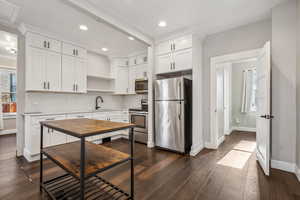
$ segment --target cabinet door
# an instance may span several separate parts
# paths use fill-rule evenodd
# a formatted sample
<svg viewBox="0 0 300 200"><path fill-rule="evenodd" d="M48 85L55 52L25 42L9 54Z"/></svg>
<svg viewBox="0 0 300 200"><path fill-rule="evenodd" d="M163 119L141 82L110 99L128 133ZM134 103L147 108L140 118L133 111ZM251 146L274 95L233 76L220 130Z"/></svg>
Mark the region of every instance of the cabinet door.
<svg viewBox="0 0 300 200"><path fill-rule="evenodd" d="M136 57L132 57L130 58L129 59L129 66L133 66L137 64L137 58Z"/></svg>
<svg viewBox="0 0 300 200"><path fill-rule="evenodd" d="M170 54L164 54L166 55L161 55L157 56L156 65L156 74L164 73L172 71L171 70L172 55Z"/></svg>
<svg viewBox="0 0 300 200"><path fill-rule="evenodd" d="M128 91L128 67L117 67L116 72L115 89L115 90L117 94L126 94Z"/></svg>
<svg viewBox="0 0 300 200"><path fill-rule="evenodd" d="M167 42L163 42L159 44L158 45L156 50L157 54L157 55L161 55L170 53L171 51L171 44L173 44L169 41L165 41Z"/></svg>
<svg viewBox="0 0 300 200"><path fill-rule="evenodd" d="M75 58L71 56L62 55L62 91L69 92L75 92Z"/></svg>
<svg viewBox="0 0 300 200"><path fill-rule="evenodd" d="M46 66L47 85L47 89L50 91L61 91L61 55L58 53L49 51L47 54L47 59L46 63L47 67Z"/></svg>
<svg viewBox="0 0 300 200"><path fill-rule="evenodd" d="M193 47L192 46L192 35L188 35L188 36L181 37L174 40L173 43L174 47L173 51L181 50L189 48Z"/></svg>
<svg viewBox="0 0 300 200"><path fill-rule="evenodd" d="M47 48L52 51L56 52L61 53L61 42L57 40L49 38L47 38L47 42L48 42L47 44Z"/></svg>
<svg viewBox="0 0 300 200"><path fill-rule="evenodd" d="M174 63L174 69L172 70L179 71L188 70L192 69L192 50L191 48L189 49L183 50L175 52L174 51L173 57Z"/></svg>
<svg viewBox="0 0 300 200"><path fill-rule="evenodd" d="M76 90L76 92L82 93L86 93L87 89L87 70L86 61L83 59L76 58L75 61L75 76L76 78L75 83L77 87Z"/></svg>
<svg viewBox="0 0 300 200"><path fill-rule="evenodd" d="M46 81L46 69L47 55L47 51L40 49L32 47L28 47L27 51L27 55L26 74L26 90L45 90L46 86L45 87Z"/></svg>
<svg viewBox="0 0 300 200"><path fill-rule="evenodd" d="M52 129L50 129L51 134L52 132L51 137L51 143L52 147L54 145L65 144L67 141L67 135L63 133L56 131ZM54 120L62 120L66 118L63 116L59 116L61 117L55 117Z"/></svg>
<svg viewBox="0 0 300 200"><path fill-rule="evenodd" d="M128 79L128 93L133 94L135 93L135 87L136 71L137 67L135 66L131 66L130 68L129 66Z"/></svg>
<svg viewBox="0 0 300 200"><path fill-rule="evenodd" d="M147 79L147 77L148 69L147 64L143 64L136 67L136 79Z"/></svg>

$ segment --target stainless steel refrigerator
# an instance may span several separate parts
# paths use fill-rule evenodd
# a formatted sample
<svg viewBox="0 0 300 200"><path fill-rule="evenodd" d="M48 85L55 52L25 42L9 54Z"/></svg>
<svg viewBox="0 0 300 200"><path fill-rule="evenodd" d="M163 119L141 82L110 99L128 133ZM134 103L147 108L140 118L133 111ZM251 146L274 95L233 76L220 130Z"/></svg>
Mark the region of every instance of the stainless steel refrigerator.
<svg viewBox="0 0 300 200"><path fill-rule="evenodd" d="M192 143L192 81L182 77L177 78L172 78L160 80L155 80L155 93L154 97L155 115L155 143L156 147L183 153L189 153Z"/></svg>

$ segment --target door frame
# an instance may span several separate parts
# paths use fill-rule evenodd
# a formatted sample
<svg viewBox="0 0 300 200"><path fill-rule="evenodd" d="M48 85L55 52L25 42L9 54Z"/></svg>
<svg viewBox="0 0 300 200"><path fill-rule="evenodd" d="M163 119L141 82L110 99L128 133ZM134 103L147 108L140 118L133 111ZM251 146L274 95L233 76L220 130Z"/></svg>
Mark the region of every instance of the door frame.
<svg viewBox="0 0 300 200"><path fill-rule="evenodd" d="M237 52L237 53L228 54L220 56L212 57L210 60L210 142L207 143L206 146L212 149L217 149L222 141L218 141L217 127L216 120L217 122L215 113L216 109L216 73L217 65L219 64L231 62L237 62L241 60L248 59L252 59L258 57L259 54L261 50L261 48L257 48L259 49L254 49L246 51Z"/></svg>

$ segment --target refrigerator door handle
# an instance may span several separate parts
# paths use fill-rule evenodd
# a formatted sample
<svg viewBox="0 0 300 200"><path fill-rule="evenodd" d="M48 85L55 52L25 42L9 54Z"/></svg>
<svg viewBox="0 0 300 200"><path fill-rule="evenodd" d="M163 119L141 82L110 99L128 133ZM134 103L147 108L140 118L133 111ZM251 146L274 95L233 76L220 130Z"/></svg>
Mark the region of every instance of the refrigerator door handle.
<svg viewBox="0 0 300 200"><path fill-rule="evenodd" d="M179 102L179 111L178 118L181 122L182 109L181 108L181 102Z"/></svg>

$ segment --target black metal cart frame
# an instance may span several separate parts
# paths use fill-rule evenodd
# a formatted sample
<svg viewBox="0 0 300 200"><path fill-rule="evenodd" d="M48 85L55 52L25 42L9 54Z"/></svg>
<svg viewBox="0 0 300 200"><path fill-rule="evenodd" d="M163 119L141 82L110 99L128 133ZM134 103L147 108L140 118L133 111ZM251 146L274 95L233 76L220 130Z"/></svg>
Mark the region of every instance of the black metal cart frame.
<svg viewBox="0 0 300 200"><path fill-rule="evenodd" d="M126 199L134 200L134 142L133 127L127 128L125 129L129 129L130 153L130 157L119 162L113 164L105 168L100 169L89 175L85 177L85 137L89 136L80 137L80 178L75 176L67 169L61 164L45 152L44 153L43 139L43 135L44 127L48 127L41 123L40 128L40 192L44 191L53 199L59 199L54 196L50 189L45 185L50 185L52 189L60 187L70 188L70 190L75 187L79 183L76 181L79 181L80 194L79 199L82 200L86 199L85 194L87 187L85 186L89 186L89 191L92 188L96 189L94 185L88 185L89 181L86 181L87 179L92 177L94 178L93 183L97 183L103 188L110 188L110 190L105 190L108 191L114 190L116 193L112 193L115 199L120 199L121 195L126 196ZM126 193L121 189L98 176L98 174L102 172L124 163L130 161L130 194ZM43 159L45 155L50 161L52 161L61 168L67 172L67 174L57 177L47 181L44 181L43 172ZM57 185L53 184L56 180L60 182ZM98 192L98 197L100 197L102 193ZM70 134L60 131L63 133L68 135ZM105 184L106 187L101 186L101 185ZM107 195L104 199L108 199ZM70 185L67 184L70 183Z"/></svg>

